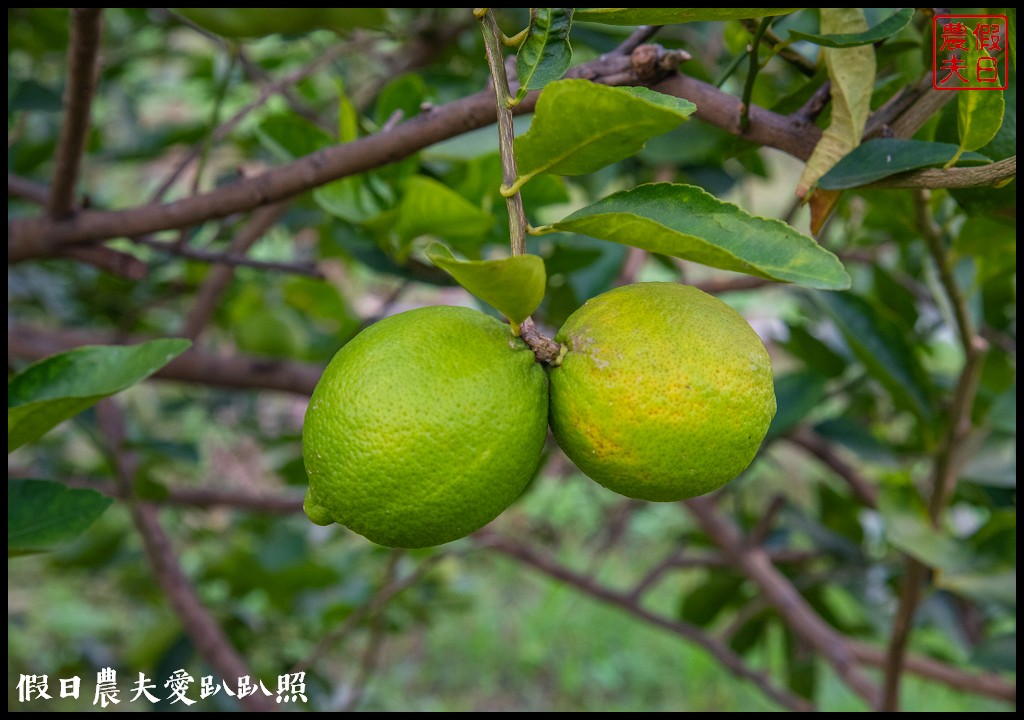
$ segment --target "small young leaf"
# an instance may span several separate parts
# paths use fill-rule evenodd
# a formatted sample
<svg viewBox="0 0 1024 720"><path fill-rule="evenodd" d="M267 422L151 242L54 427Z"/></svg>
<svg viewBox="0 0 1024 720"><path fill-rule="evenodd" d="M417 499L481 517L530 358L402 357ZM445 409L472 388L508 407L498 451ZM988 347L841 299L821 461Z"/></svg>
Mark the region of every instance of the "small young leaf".
<svg viewBox="0 0 1024 720"><path fill-rule="evenodd" d="M841 190L869 184L889 176L918 169L944 165L956 155L958 148L954 144L892 138L871 140L854 149L818 180L818 187L827 190ZM977 153L964 153L959 161L983 164L990 162L989 158Z"/></svg>
<svg viewBox="0 0 1024 720"><path fill-rule="evenodd" d="M697 108L690 102L643 88L609 87L585 80L567 79L548 84L539 96L532 125L526 134L516 139L514 149L519 175L512 189L517 190L531 178L543 172L567 175L577 175L591 172L635 154L643 147L647 139L675 128Z"/></svg>
<svg viewBox="0 0 1024 720"><path fill-rule="evenodd" d="M8 453L24 444L33 441L55 426L99 401L132 385L151 375L190 347L191 341L183 339L160 339L132 346L86 346L48 357L26 368L8 381Z"/></svg>
<svg viewBox="0 0 1024 720"><path fill-rule="evenodd" d="M570 66L572 55L569 34L573 13L573 8L533 8L528 36L519 49L517 59L517 69L520 85L516 98L518 102L528 91L541 89L547 84L560 78Z"/></svg>
<svg viewBox="0 0 1024 720"><path fill-rule="evenodd" d="M846 48L876 43L894 35L909 24L914 14L914 8L904 8L898 10L868 30L861 32L829 34L816 34L806 33L791 29L788 34L791 39L805 40L823 47L836 48Z"/></svg>
<svg viewBox="0 0 1024 720"><path fill-rule="evenodd" d="M256 134L261 144L280 159L287 161L307 155L329 146L335 142L330 135L309 121L294 114L270 116L257 127Z"/></svg>
<svg viewBox="0 0 1024 720"><path fill-rule="evenodd" d="M791 282L819 289L844 289L850 287L850 279L838 258L813 240L780 221L751 215L737 206L720 200L698 187L667 183L655 183L616 193L578 211L553 225L554 229L580 233L719 268L784 282Z"/></svg>
<svg viewBox="0 0 1024 720"><path fill-rule="evenodd" d="M957 160L962 152L978 150L988 144L997 134L1002 124L1005 110L1005 101L1002 90L958 92L957 121L960 143L960 149L950 164ZM984 58L996 63L980 45L976 47L969 47L964 53L964 58L968 65L967 72L974 74L979 64Z"/></svg>
<svg viewBox="0 0 1024 720"><path fill-rule="evenodd" d="M47 550L56 545L73 539L89 527L113 501L93 490L69 488L58 482L29 479L15 479L8 482L8 540L9 556Z"/></svg>
<svg viewBox="0 0 1024 720"><path fill-rule="evenodd" d="M829 126L822 135L797 184L797 197L804 197L823 175L860 143L870 106L876 71L875 49L869 45L842 49L826 48L822 51L831 83L832 112ZM862 10L857 8L821 8L821 28L824 34L863 32L868 28Z"/></svg>
<svg viewBox="0 0 1024 720"><path fill-rule="evenodd" d="M864 365L867 370L891 395L896 404L911 411L923 420L930 419L933 411L927 378L906 336L899 326L876 310L870 303L852 293L816 295L816 299L833 320L853 353Z"/></svg>
<svg viewBox="0 0 1024 720"><path fill-rule="evenodd" d="M541 304L546 284L546 276L543 260L535 255L521 255L492 260L470 261L456 259L444 244L433 243L426 252L430 260L447 272L469 292L491 305L517 325L529 316Z"/></svg>
<svg viewBox="0 0 1024 720"><path fill-rule="evenodd" d="M612 8L576 8L575 19L581 22L592 22L615 25L660 25L693 22L721 21L784 15L802 8Z"/></svg>
<svg viewBox="0 0 1024 720"><path fill-rule="evenodd" d="M423 235L433 235L455 243L478 247L494 222L494 217L438 181L425 176L413 176L406 181L404 187L405 192L398 206L398 219L393 228L405 243Z"/></svg>

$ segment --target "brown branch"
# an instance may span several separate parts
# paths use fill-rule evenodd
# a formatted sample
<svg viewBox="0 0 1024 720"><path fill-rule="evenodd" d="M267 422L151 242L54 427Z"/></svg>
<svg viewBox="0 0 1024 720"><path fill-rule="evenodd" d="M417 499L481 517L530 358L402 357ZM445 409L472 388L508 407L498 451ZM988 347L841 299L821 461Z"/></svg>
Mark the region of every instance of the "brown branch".
<svg viewBox="0 0 1024 720"><path fill-rule="evenodd" d="M201 262L232 267L248 267L260 270L293 274L322 279L323 275L314 263L266 261L257 260L232 251L222 252L212 251L195 248L175 242L167 242L156 240L148 236L132 237L133 242L153 249L159 252Z"/></svg>
<svg viewBox="0 0 1024 720"><path fill-rule="evenodd" d="M240 492L202 488L168 487L165 496L149 501L155 505L165 505L203 509L226 508L250 511L273 515L288 515L303 512L303 500L301 496L291 497L283 495L258 495L244 491ZM131 499L133 493L125 491L117 484L102 480L90 478L70 478L63 482L70 487L90 489L116 499Z"/></svg>
<svg viewBox="0 0 1024 720"><path fill-rule="evenodd" d="M222 678L237 678L254 675L232 645L220 626L201 602L178 560L169 537L160 524L156 506L142 502L128 502L134 524L142 538L146 556L153 573L197 651ZM114 400L101 401L97 410L99 424L111 454L118 482L123 492L130 492L138 467L137 455L125 447L125 428L123 415ZM260 692L239 699L240 704L248 711L267 712L277 710L277 705Z"/></svg>
<svg viewBox="0 0 1024 720"><path fill-rule="evenodd" d="M808 702L775 685L766 673L752 669L744 660L727 646L695 626L657 614L646 609L631 594L618 591L593 581L590 576L577 573L536 552L524 544L486 529L475 533L472 537L480 547L495 551L519 561L536 570L565 584L573 587L596 599L624 610L643 621L687 639L705 649L733 674L754 684L767 696L785 708L796 711L807 711L816 709Z"/></svg>
<svg viewBox="0 0 1024 720"><path fill-rule="evenodd" d="M149 266L131 254L123 252L101 245L93 246L77 246L69 247L61 251L60 255L92 266L111 274L133 281L139 281L145 279L149 272Z"/></svg>
<svg viewBox="0 0 1024 720"><path fill-rule="evenodd" d="M1016 684L993 673L974 673L965 671L927 657L908 655L905 660L905 670L920 677L940 683L952 688L1009 702L1016 704ZM886 666L887 652L883 649L874 647L856 640L849 640L849 646L859 662L881 668Z"/></svg>
<svg viewBox="0 0 1024 720"><path fill-rule="evenodd" d="M185 337L195 340L209 321L222 294L230 282L234 265L222 264L212 268L198 290L192 307L184 320L181 334ZM284 213L287 208L287 203L277 203L256 210L245 227L240 230L230 244L227 252L227 256L243 256L277 221Z"/></svg>
<svg viewBox="0 0 1024 720"><path fill-rule="evenodd" d="M424 559L413 572L401 579L395 579L383 586L368 602L352 611L345 619L343 623L323 636L307 657L295 664L289 672L294 673L306 671L332 647L342 641L366 619L376 614L398 595L421 580L432 568L448 555L442 552Z"/></svg>
<svg viewBox="0 0 1024 720"><path fill-rule="evenodd" d="M309 396L312 392L323 370L320 366L295 361L260 358L235 354L218 354L192 347L155 374L156 378L234 389L274 390ZM59 330L45 330L25 325L8 325L8 358L34 361L55 353L86 345L105 344L133 344L152 339L147 337L118 337L108 333L65 329Z"/></svg>
<svg viewBox="0 0 1024 720"><path fill-rule="evenodd" d="M939 273L940 282L951 305L965 357L949 410L944 435L935 455L931 476L931 494L928 507L932 526L938 529L941 525L942 516L955 487L961 465L966 456L967 439L971 431L971 413L979 384L982 361L987 349L987 342L976 333L965 300L954 277L944 242L942 229L933 221L929 205L930 195L926 189L915 192L916 223ZM881 709L885 711L898 711L899 705L900 681L914 616L929 573L927 566L915 557L907 557L907 567L901 587L899 602L887 650L884 687Z"/></svg>
<svg viewBox="0 0 1024 720"><path fill-rule="evenodd" d="M68 56L68 74L64 102L64 119L55 157L55 166L48 204L48 213L51 218L61 219L73 211L75 196L75 188L90 126L92 102L99 76L99 47L103 23L102 8L71 8L71 26Z"/></svg>
<svg viewBox="0 0 1024 720"><path fill-rule="evenodd" d="M808 428L797 428L786 436L789 441L801 448L817 459L834 472L849 485L854 495L860 502L868 507L877 508L878 498L878 489L871 483L860 475L856 469L839 455L831 444L819 435Z"/></svg>
<svg viewBox="0 0 1024 720"><path fill-rule="evenodd" d="M21 198L37 205L46 206L50 195L50 189L45 185L9 172L8 175L8 192L9 196Z"/></svg>
<svg viewBox="0 0 1024 720"><path fill-rule="evenodd" d="M798 116L783 116L754 105L750 106L748 114L749 125L744 132L739 127L742 101L737 97L719 90L712 85L686 75L676 74L653 86L653 90L688 99L696 104L695 117L718 127L736 136L760 145L777 148L801 160L808 160L821 136L821 129Z"/></svg>
<svg viewBox="0 0 1024 720"><path fill-rule="evenodd" d="M618 46L615 48L614 53L622 55L629 55L641 45L646 43L656 35L663 26L657 25L644 25L636 27L638 28Z"/></svg>
<svg viewBox="0 0 1024 720"><path fill-rule="evenodd" d="M876 687L860 670L845 637L825 622L813 609L784 575L775 568L768 555L761 547L749 547L739 528L717 510L709 498L695 498L685 503L696 521L719 547L732 558L736 566L760 588L763 594L777 609L789 627L801 638L814 648L829 662L841 679L873 708L877 705L879 693Z"/></svg>
<svg viewBox="0 0 1024 720"><path fill-rule="evenodd" d="M251 178L245 178L224 187L166 204L145 206L116 211L83 211L59 222L44 218L20 218L9 220L9 264L50 254L60 245L87 243L117 237L134 237L165 230L186 227L283 200L342 177L361 173L399 160L433 144L495 122L494 94L483 91L418 115L387 132L381 132L343 145L333 146ZM647 84L657 82L681 60L683 55L640 46L631 56L609 55L570 70L567 76L621 84ZM751 126L743 137L784 150L804 160L812 151L821 131L754 106L750 110ZM681 77L655 86L659 91L685 96L689 92L699 106L721 104L726 112L698 109L697 116L728 128L735 126L739 100L695 79ZM532 112L538 93L533 92L516 106L515 113Z"/></svg>
<svg viewBox="0 0 1024 720"><path fill-rule="evenodd" d="M871 183L864 187L877 188L901 188L922 189L987 187L1000 185L1014 179L1016 174L1016 155L990 164L972 167L930 168L896 175Z"/></svg>
<svg viewBox="0 0 1024 720"><path fill-rule="evenodd" d="M208 144L214 144L224 139L252 112L261 107L272 97L295 86L299 82L313 73L342 56L351 49L350 45L340 44L319 54L313 61L282 78L277 82L262 88L257 98L237 111L234 115L216 128L209 137L194 145L171 171L154 194L151 203L157 203L162 199L187 167L202 155L204 147ZM182 225L169 225L166 229L178 227ZM249 208L238 208L234 211L249 209L253 206Z"/></svg>

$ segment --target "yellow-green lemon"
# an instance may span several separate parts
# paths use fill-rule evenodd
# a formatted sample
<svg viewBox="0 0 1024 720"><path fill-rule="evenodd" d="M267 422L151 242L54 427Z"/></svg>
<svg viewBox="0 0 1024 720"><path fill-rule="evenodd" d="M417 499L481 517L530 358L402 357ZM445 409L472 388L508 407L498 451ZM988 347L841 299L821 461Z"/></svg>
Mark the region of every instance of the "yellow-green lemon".
<svg viewBox="0 0 1024 720"><path fill-rule="evenodd" d="M590 300L568 318L556 338L568 348L559 367L551 369L551 428L561 448L585 474L612 490L629 497L655 501L674 501L712 492L740 474L754 458L776 410L771 363L763 343L743 317L725 303L693 287L669 283L644 283L617 288Z"/></svg>
<svg viewBox="0 0 1024 720"><path fill-rule="evenodd" d="M319 524L337 522L379 544L397 547L423 547L442 544L465 536L493 520L521 494L537 469L545 440L548 403L547 377L531 351L502 323L478 311L459 307L430 307L405 312L377 322L342 347L325 370L311 398L303 428L303 456L310 484L303 507L310 519Z"/></svg>

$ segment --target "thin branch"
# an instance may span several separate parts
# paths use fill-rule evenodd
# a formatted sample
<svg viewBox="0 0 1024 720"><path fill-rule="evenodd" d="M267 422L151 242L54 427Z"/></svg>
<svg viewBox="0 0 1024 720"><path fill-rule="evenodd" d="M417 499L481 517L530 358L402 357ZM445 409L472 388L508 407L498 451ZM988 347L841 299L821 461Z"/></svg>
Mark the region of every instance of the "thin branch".
<svg viewBox="0 0 1024 720"><path fill-rule="evenodd" d="M43 184L8 172L8 193L10 197L17 197L41 206L45 206L50 198L50 191L49 187Z"/></svg>
<svg viewBox="0 0 1024 720"><path fill-rule="evenodd" d="M758 519L754 527L750 532L746 539L747 544L752 547L761 545L769 535L779 513L784 509L786 502L786 498L780 494L776 494L772 498L767 507Z"/></svg>
<svg viewBox="0 0 1024 720"><path fill-rule="evenodd" d="M931 168L896 175L871 183L864 187L875 188L900 188L923 189L989 187L1001 185L1014 179L1016 175L1016 155L990 164L971 167Z"/></svg>
<svg viewBox="0 0 1024 720"><path fill-rule="evenodd" d="M93 246L74 246L64 249L60 255L95 267L108 273L134 281L140 281L147 277L149 272L149 266L131 254L119 251L100 245Z"/></svg>
<svg viewBox="0 0 1024 720"><path fill-rule="evenodd" d="M71 213L75 203L75 189L91 121L91 106L99 76L99 48L103 25L102 8L71 8L71 26L68 56L68 74L64 102L64 118L55 158L55 164L47 211L51 218L60 219Z"/></svg>
<svg viewBox="0 0 1024 720"><path fill-rule="evenodd" d="M993 673L975 673L964 671L928 657L908 655L905 660L905 671L926 679L940 683L954 689L994 698L1016 704L1016 684ZM856 640L849 640L850 648L859 661L865 664L880 668L885 668L887 655L884 649L874 647Z"/></svg>
<svg viewBox="0 0 1024 720"><path fill-rule="evenodd" d="M254 675L232 645L220 626L200 601L190 581L179 563L170 539L160 524L156 506L142 502L128 502L134 524L142 538L146 556L154 575L196 649L203 658L224 679ZM101 402L97 410L100 427L110 451L119 485L123 492L130 492L138 467L136 454L125 448L125 422L121 409L110 399ZM277 710L277 705L260 692L239 699L240 704L248 711L267 712Z"/></svg>
<svg viewBox="0 0 1024 720"><path fill-rule="evenodd" d="M357 675L352 684L352 690L345 702L338 708L338 712L352 712L358 707L364 697L367 684L376 667L384 635L384 628L381 613L376 612L369 619L369 632L361 659ZM395 583L399 560L404 554L402 550L393 550L389 557L385 570L383 586L387 587Z"/></svg>
<svg viewBox="0 0 1024 720"><path fill-rule="evenodd" d="M370 601L352 611L345 619L343 623L323 636L307 657L295 664L290 672L294 673L306 671L331 648L342 641L366 619L376 614L400 593L419 582L431 569L447 556L445 553L438 553L423 560L412 573L401 579L396 579L379 589Z"/></svg>
<svg viewBox="0 0 1024 720"><path fill-rule="evenodd" d="M763 42L771 48L774 53L791 65L802 74L809 78L814 76L817 71L817 65L806 57L790 47L789 41L785 41L770 29L764 31ZM749 32L753 33L757 31L758 25L754 19L746 19L741 21L743 25Z"/></svg>
<svg viewBox="0 0 1024 720"><path fill-rule="evenodd" d="M867 507L876 508L878 501L878 489L871 483L860 475L856 469L839 455L831 444L819 435L807 428L798 428L785 436L788 440L816 458L840 477L847 482L856 498Z"/></svg>
<svg viewBox="0 0 1024 720"><path fill-rule="evenodd" d="M788 626L826 659L842 680L872 707L876 707L879 694L877 688L859 669L845 637L826 623L815 611L783 574L776 570L764 548L748 546L738 527L716 509L708 498L695 498L685 503L696 521L719 547L734 560L735 566L754 582L761 590L764 596L776 607Z"/></svg>
<svg viewBox="0 0 1024 720"><path fill-rule="evenodd" d="M759 49L762 37L773 19L771 16L762 18L754 32L752 40L748 47L749 64L748 71L744 84L741 100L739 124L741 131L746 131L749 127L750 122L749 115L749 108L756 79L760 69L759 54Z"/></svg>
<svg viewBox="0 0 1024 720"><path fill-rule="evenodd" d="M479 547L494 551L512 558L562 583L578 589L591 597L624 610L647 623L687 639L705 649L733 674L754 684L767 696L785 708L795 711L808 711L816 709L808 702L775 685L766 673L752 669L744 660L727 646L695 626L657 614L644 608L631 594L618 591L595 582L590 576L575 572L538 553L527 545L485 529L476 533L472 537Z"/></svg>
<svg viewBox="0 0 1024 720"><path fill-rule="evenodd" d="M916 222L931 256L937 267L942 287L953 310L959 337L965 357L949 409L944 436L934 458L931 477L931 495L928 506L931 523L936 529L941 526L942 516L954 491L961 464L965 458L966 440L971 431L971 413L979 385L982 360L987 350L987 342L976 333L968 311L966 301L954 277L944 242L942 230L932 219L930 207L930 195L926 189L915 192ZM881 707L882 711L897 711L899 707L900 682L913 619L929 574L928 567L916 558L908 556L906 570L901 587L899 603L891 632L887 653L883 698Z"/></svg>
<svg viewBox="0 0 1024 720"><path fill-rule="evenodd" d="M299 496L293 497L282 495L258 495L245 491L218 490L203 488L167 487L166 495L157 500L151 500L152 504L206 509L223 508L244 510L273 515L288 515L303 512L303 498ZM91 489L113 498L127 500L132 499L132 492L125 490L115 483L92 478L70 478L63 482L70 487Z"/></svg>
<svg viewBox="0 0 1024 720"><path fill-rule="evenodd" d="M285 76L275 83L263 87L256 99L240 109L230 118L216 128L209 136L193 146L171 171L158 188L152 197L151 204L160 202L184 170L201 156L204 147L218 143L229 135L250 113L264 105L269 99L293 87L302 80L350 51L350 45L339 44L319 54L313 61ZM166 229L182 226L173 225ZM239 208L233 211L243 210L248 208Z"/></svg>
<svg viewBox="0 0 1024 720"><path fill-rule="evenodd" d="M656 35L663 26L659 25L641 25L614 50L614 54L629 55L641 45L646 43Z"/></svg>
<svg viewBox="0 0 1024 720"><path fill-rule="evenodd" d="M804 122L811 123L815 122L818 117L827 105L831 98L831 81L829 80L821 84L804 104L798 110L794 112L794 116L802 118Z"/></svg>
<svg viewBox="0 0 1024 720"><path fill-rule="evenodd" d="M230 282L234 266L229 264L222 264L212 268L196 293L192 308L186 316L183 325L181 334L185 337L196 340L211 318L222 294ZM228 256L242 257L277 221L287 209L287 203L282 202L266 206L255 211L246 226L240 230L230 244L227 252Z"/></svg>
<svg viewBox="0 0 1024 720"><path fill-rule="evenodd" d="M202 262L233 267L248 267L260 270L293 274L322 279L323 275L314 263L310 263L256 260L245 255L231 251L223 252L205 250L191 247L174 242L159 241L148 236L139 236L131 239L137 244L143 245L165 254Z"/></svg>
<svg viewBox="0 0 1024 720"><path fill-rule="evenodd" d="M159 370L153 377L223 388L240 389L276 390L307 396L311 394L322 372L321 366L293 361L254 357L235 354L217 354L193 347ZM63 351L86 345L105 344L133 344L148 341L150 337L126 337L100 332L65 329L59 330L45 330L25 325L8 325L8 357L32 361Z"/></svg>

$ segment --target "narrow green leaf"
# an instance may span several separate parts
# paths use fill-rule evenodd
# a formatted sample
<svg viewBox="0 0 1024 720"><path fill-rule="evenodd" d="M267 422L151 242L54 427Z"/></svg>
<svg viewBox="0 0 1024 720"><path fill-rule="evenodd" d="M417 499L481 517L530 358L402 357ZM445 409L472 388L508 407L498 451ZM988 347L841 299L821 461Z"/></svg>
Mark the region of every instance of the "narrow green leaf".
<svg viewBox="0 0 1024 720"><path fill-rule="evenodd" d="M374 181L373 175L363 174L340 179L319 187L313 191L314 202L327 213L351 223L361 224L377 216L389 206L382 201L381 196L371 191L370 186ZM389 188L383 188L386 194L390 194Z"/></svg>
<svg viewBox="0 0 1024 720"><path fill-rule="evenodd" d="M790 29L789 34L790 39L805 40L823 47L836 48L846 48L876 43L894 35L909 24L914 14L914 8L904 8L898 10L868 30L860 32L827 34L812 34Z"/></svg>
<svg viewBox="0 0 1024 720"><path fill-rule="evenodd" d="M494 217L438 181L424 176L413 176L404 183L404 194L398 206L398 219L393 228L405 243L423 235L431 235L448 240L460 246L479 246L483 239L494 223Z"/></svg>
<svg viewBox="0 0 1024 720"><path fill-rule="evenodd" d="M58 482L30 479L16 479L8 481L8 542L9 556L43 551L73 539L87 529L111 504L112 500L93 490L70 488Z"/></svg>
<svg viewBox="0 0 1024 720"><path fill-rule="evenodd" d="M345 91L344 84L339 78L337 86L338 88L338 138L341 143L348 143L357 139L359 134L358 121L358 113L353 103Z"/></svg>
<svg viewBox="0 0 1024 720"><path fill-rule="evenodd" d="M826 47L822 52L831 82L832 111L830 123L812 153L797 185L797 196L804 197L820 178L860 143L869 110L876 72L875 52L872 45L839 49ZM821 8L821 29L824 34L843 34L865 32L868 26L860 8Z"/></svg>
<svg viewBox="0 0 1024 720"><path fill-rule="evenodd" d="M999 571L987 572L969 572L949 574L941 573L936 576L935 586L981 602L997 602L1011 607L1016 607L1016 569L1007 569Z"/></svg>
<svg viewBox="0 0 1024 720"><path fill-rule="evenodd" d="M575 19L579 22L592 22L615 25L660 25L691 22L721 21L784 15L802 8L576 8Z"/></svg>
<svg viewBox="0 0 1024 720"><path fill-rule="evenodd" d="M99 401L148 377L186 350L192 343L184 339L160 339L132 346L87 346L48 357L26 368L8 381L8 447L10 452L24 444L33 441L58 424Z"/></svg>
<svg viewBox="0 0 1024 720"><path fill-rule="evenodd" d="M890 176L919 169L944 165L956 155L958 146L948 143L895 139L873 139L855 148L818 180L818 187L829 190L841 190L869 184ZM986 156L974 152L962 154L960 161L975 164L983 164L991 162Z"/></svg>
<svg viewBox="0 0 1024 720"><path fill-rule="evenodd" d="M959 152L951 163L958 159L961 152L978 150L988 144L996 135L1001 127L1005 110L1005 101L1002 90L966 90L958 93L957 119L960 144ZM977 42L973 48L969 42L968 49L963 53L970 79L977 75L977 64L983 59L988 59L995 65L995 60L990 57L986 50Z"/></svg>
<svg viewBox="0 0 1024 720"><path fill-rule="evenodd" d="M927 378L906 335L897 324L880 313L864 299L850 293L837 294L820 294L815 298L833 320L853 353L864 365L870 375L877 379L890 394L898 406L911 411L923 420L929 419L933 412Z"/></svg>
<svg viewBox="0 0 1024 720"><path fill-rule="evenodd" d="M521 255L492 260L472 261L456 259L444 244L434 243L427 250L427 255L432 262L447 272L461 285L472 294L491 305L517 325L532 314L539 306L543 298L546 285L546 275L543 260L535 255Z"/></svg>
<svg viewBox="0 0 1024 720"><path fill-rule="evenodd" d="M178 13L211 32L225 37L239 39L263 37L274 34L297 35L320 29L329 29L342 35L356 28L384 29L389 21L387 10L380 8L172 8Z"/></svg>
<svg viewBox="0 0 1024 720"><path fill-rule="evenodd" d="M643 88L609 87L585 80L567 79L548 84L539 97L531 127L526 134L516 139L514 149L519 175L512 189L517 190L532 177L544 172L566 175L577 175L591 172L635 154L649 138L674 129L696 109L691 102Z"/></svg>
<svg viewBox="0 0 1024 720"><path fill-rule="evenodd" d="M814 241L781 221L752 215L735 205L719 200L699 187L667 183L654 183L619 192L579 210L552 226L558 230L576 232L711 266L764 278L822 289L844 289L850 287L850 279L839 259Z"/></svg>
<svg viewBox="0 0 1024 720"><path fill-rule="evenodd" d="M559 79L571 65L572 52L569 37L573 13L573 8L532 8L531 13L531 22L528 36L518 50L517 69L520 85L516 98L517 103L528 91L541 89L548 83Z"/></svg>

